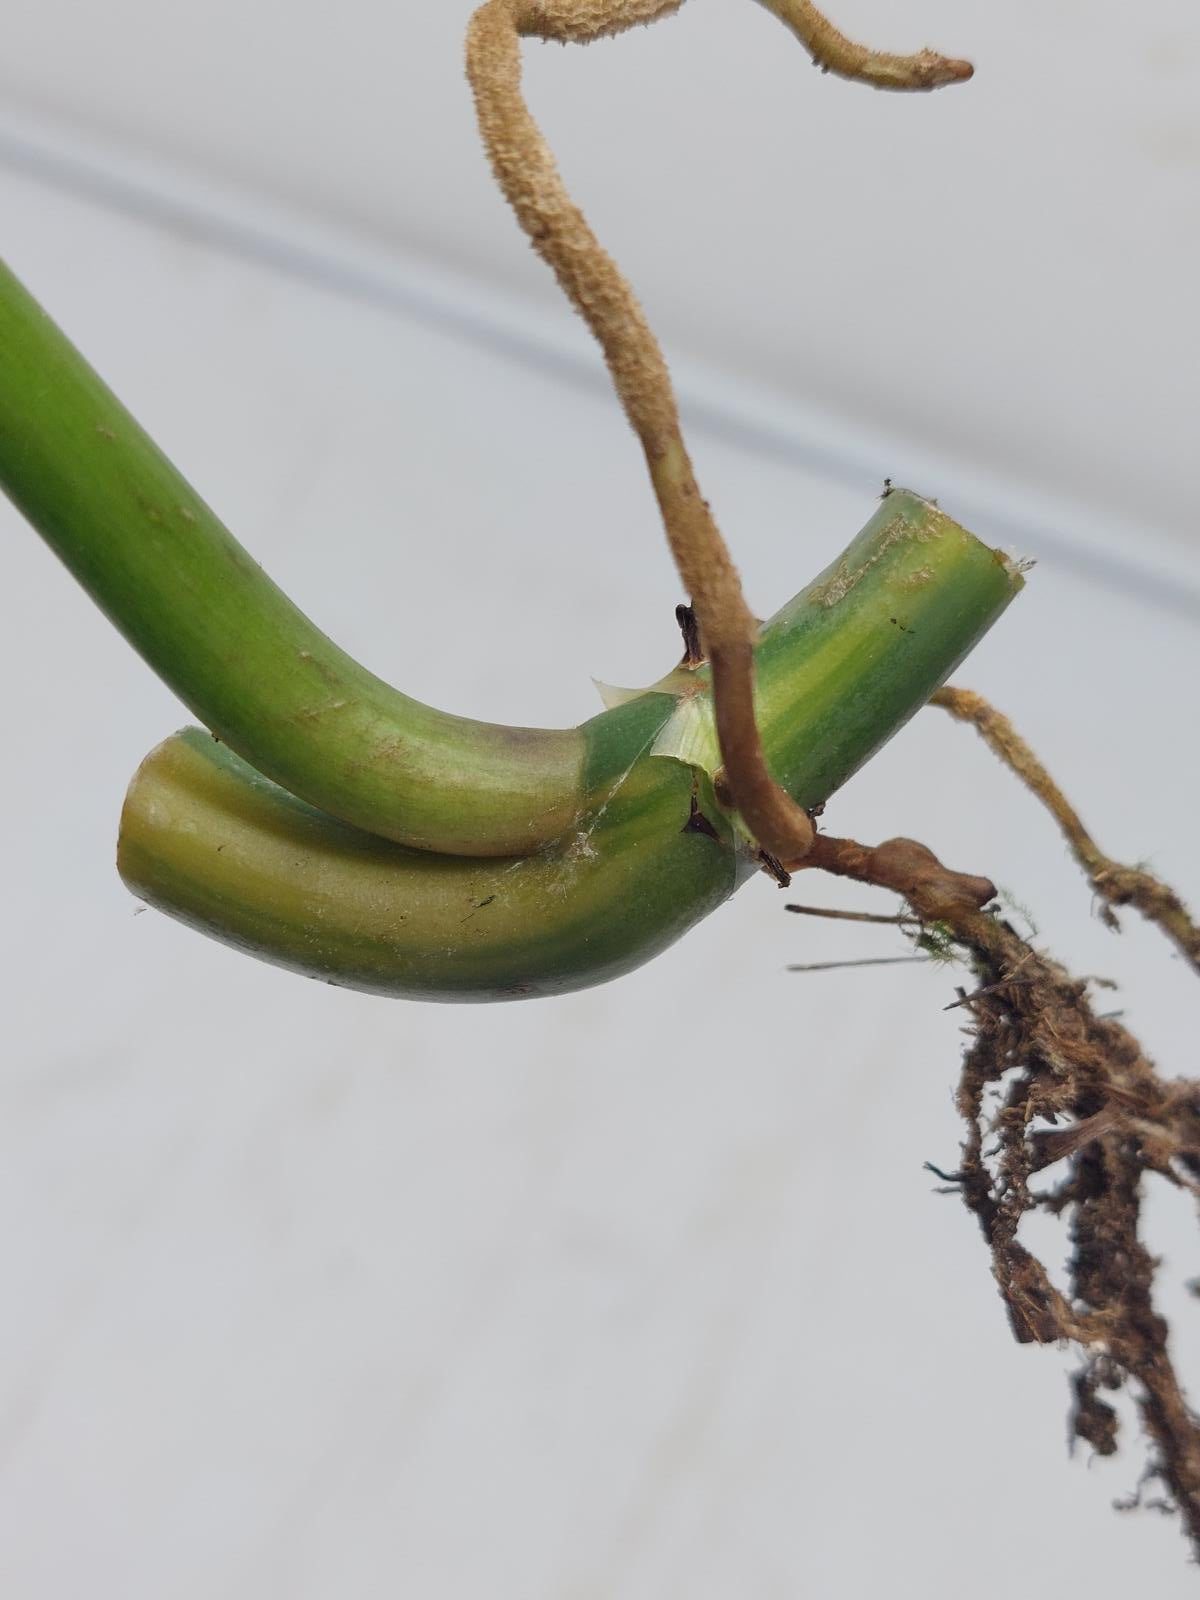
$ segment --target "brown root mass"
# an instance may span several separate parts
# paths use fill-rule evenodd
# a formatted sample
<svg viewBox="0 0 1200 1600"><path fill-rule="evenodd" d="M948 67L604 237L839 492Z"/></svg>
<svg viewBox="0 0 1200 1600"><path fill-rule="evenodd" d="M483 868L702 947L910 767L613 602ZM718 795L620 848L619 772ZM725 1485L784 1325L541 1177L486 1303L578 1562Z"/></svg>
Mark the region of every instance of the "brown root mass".
<svg viewBox="0 0 1200 1600"><path fill-rule="evenodd" d="M1072 1434L1106 1456L1117 1449L1117 1414L1104 1395L1130 1384L1153 1448L1150 1473L1162 1479L1200 1556L1200 1424L1187 1403L1170 1358L1167 1323L1153 1306L1156 1263L1140 1235L1144 1180L1151 1173L1200 1196L1200 1083L1161 1079L1135 1038L1115 1020L1095 1016L1085 985L1031 946L1000 918L977 910L948 918L952 940L970 957L980 988L960 997L972 1016L972 1041L965 1057L956 1100L968 1130L956 1183L982 1230L1015 1337L1022 1342L1073 1342L1083 1351L1084 1365L1074 1380ZM1044 1265L1018 1239L1024 1214L1038 1209L1066 1219L1072 1244L1066 1294L1055 1288ZM1057 1183L1035 1187L1031 1179L1062 1164Z"/></svg>
<svg viewBox="0 0 1200 1600"><path fill-rule="evenodd" d="M993 892L987 880L951 872L925 847L899 839L873 849L821 835L803 864L900 892L921 923L918 943L932 936L966 956L978 985L957 1000L973 1019L956 1100L967 1130L959 1171L947 1176L979 1222L1014 1335L1021 1342L1077 1344L1084 1360L1073 1380L1072 1435L1105 1456L1117 1451L1118 1418L1110 1397L1125 1386L1132 1390L1152 1452L1146 1475L1161 1480L1200 1559L1200 1421L1189 1407L1171 1359L1167 1324L1153 1303L1156 1262L1143 1240L1141 1212L1145 1183L1152 1174L1200 1198L1200 1082L1161 1078L1137 1041L1117 1020L1094 1013L1086 981L1076 980L986 905ZM934 700L975 725L1052 813L1105 904L1133 904L1193 960L1200 943L1195 923L1175 892L1140 870L1122 867L1099 851L1063 794L1005 718L969 691L945 689ZM1065 1293L1018 1236L1024 1216L1038 1210L1066 1220L1072 1246ZM1033 1180L1059 1167L1049 1185Z"/></svg>

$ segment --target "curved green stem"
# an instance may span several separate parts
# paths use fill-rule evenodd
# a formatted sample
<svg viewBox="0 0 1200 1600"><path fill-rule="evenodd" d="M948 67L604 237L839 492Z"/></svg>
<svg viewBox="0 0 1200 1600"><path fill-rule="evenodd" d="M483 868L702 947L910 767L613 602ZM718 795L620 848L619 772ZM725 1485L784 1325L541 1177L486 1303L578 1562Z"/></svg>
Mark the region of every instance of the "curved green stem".
<svg viewBox="0 0 1200 1600"><path fill-rule="evenodd" d="M571 731L500 728L438 713L389 688L335 647L266 577L11 276L0 268L0 483L149 664L210 727L170 739L147 759L131 787L122 820L119 868L132 889L160 908L260 956L336 983L409 996L485 999L560 992L611 978L647 959L722 901L758 864L736 816L723 808L708 666L685 670ZM840 560L758 632L754 713L773 778L804 808L820 804L929 697L1022 585L1016 569L919 496L892 492Z"/></svg>
<svg viewBox="0 0 1200 1600"><path fill-rule="evenodd" d="M272 785L198 729L171 737L147 758L131 786L123 812L118 865L133 893L195 928L284 967L330 983L387 995L430 1000L503 1000L552 995L604 982L646 962L724 900L752 866L738 855L730 829L708 791L683 764L644 757L614 783L608 798L554 844L529 857L471 858L410 850L339 823ZM694 791L708 827L688 827Z"/></svg>
<svg viewBox="0 0 1200 1600"><path fill-rule="evenodd" d="M119 867L131 890L161 909L244 950L328 982L424 999L501 999L560 993L604 981L647 961L730 895L758 867L758 859L716 797L717 747L707 667L681 671L586 724L586 801L571 828L535 854L506 861L417 853L347 827L296 801L195 729L176 735L148 757L131 787L122 819ZM889 496L841 559L763 627L758 648L758 707L765 747L779 780L806 807L823 802L928 696L1020 587L1019 573L928 502L900 491Z"/></svg>
<svg viewBox="0 0 1200 1600"><path fill-rule="evenodd" d="M579 732L498 727L441 713L397 692L347 656L286 598L165 457L11 273L0 263L0 484L110 619L189 709L233 749L294 794L368 831L420 848L456 853L501 854L535 849L561 833L577 812L587 750Z"/></svg>

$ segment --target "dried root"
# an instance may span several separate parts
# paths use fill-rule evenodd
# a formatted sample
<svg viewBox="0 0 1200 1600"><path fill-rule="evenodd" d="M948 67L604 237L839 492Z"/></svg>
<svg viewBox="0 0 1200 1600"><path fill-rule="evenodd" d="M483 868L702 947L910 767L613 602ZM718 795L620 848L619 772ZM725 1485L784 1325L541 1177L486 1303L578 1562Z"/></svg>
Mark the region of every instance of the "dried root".
<svg viewBox="0 0 1200 1600"><path fill-rule="evenodd" d="M1078 814L1025 741L1017 733L1010 721L975 692L946 686L936 691L929 702L946 710L954 717L975 726L989 747L1049 810L1103 905L1102 915L1112 929L1118 926L1112 908L1131 904L1168 936L1199 974L1200 970L1200 929L1176 893L1147 870L1120 864L1102 852L1084 826Z"/></svg>
<svg viewBox="0 0 1200 1600"><path fill-rule="evenodd" d="M1200 1082L1162 1079L1134 1037L1114 1019L1096 1016L1084 983L1032 946L986 904L992 893L987 880L950 872L924 847L898 839L875 849L819 836L805 863L903 893L921 924L966 957L978 982L956 1002L971 1013L971 1039L956 1098L967 1128L960 1169L949 1177L980 1224L1015 1337L1022 1342L1075 1343L1084 1361L1073 1381L1072 1434L1106 1456L1117 1449L1118 1419L1110 1395L1127 1385L1133 1392L1152 1451L1146 1477L1160 1479L1200 1558L1200 1421L1189 1407L1171 1361L1167 1324L1152 1303L1156 1264L1141 1236L1143 1185L1152 1174L1200 1198ZM1060 791L1008 722L976 695L943 689L935 701L977 725L1014 771L1049 806L1097 893L1113 904L1132 904L1164 929L1194 962L1196 930L1175 893L1145 873L1117 867L1099 852ZM1065 1219L1072 1244L1066 1293L1055 1287L1045 1267L1019 1239L1022 1218L1037 1209ZM1055 1182L1037 1181L1056 1168Z"/></svg>
<svg viewBox="0 0 1200 1600"><path fill-rule="evenodd" d="M1001 919L977 912L950 921L950 936L970 958L981 987L962 998L973 1017L973 1039L965 1057L957 1102L968 1128L961 1166L955 1178L989 1245L995 1275L1018 1341L1073 1342L1082 1349L1085 1364L1074 1380L1073 1434L1106 1456L1117 1449L1117 1415L1105 1394L1130 1384L1152 1445L1151 1473L1163 1481L1200 1556L1200 1422L1189 1408L1170 1359L1167 1324L1153 1306L1155 1263L1141 1236L1142 1185L1150 1173L1200 1196L1200 1083L1161 1079L1133 1037L1116 1021L1095 1016L1084 985L1030 946ZM1021 1219L1036 1208L1066 1218L1072 1243L1067 1294L1054 1287L1044 1266L1018 1240ZM1031 1179L1058 1166L1061 1175L1055 1185L1035 1185Z"/></svg>
<svg viewBox="0 0 1200 1600"><path fill-rule="evenodd" d="M907 91L929 90L968 80L974 74L970 62L945 57L929 49L903 56L871 50L846 38L807 0L758 0L792 30L821 70L877 88Z"/></svg>

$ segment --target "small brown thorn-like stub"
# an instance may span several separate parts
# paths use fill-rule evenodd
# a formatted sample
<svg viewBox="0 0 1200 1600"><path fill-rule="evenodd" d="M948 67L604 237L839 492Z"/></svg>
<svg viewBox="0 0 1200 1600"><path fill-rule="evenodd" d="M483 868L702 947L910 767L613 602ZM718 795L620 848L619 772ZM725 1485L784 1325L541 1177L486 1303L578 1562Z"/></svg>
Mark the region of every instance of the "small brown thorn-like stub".
<svg viewBox="0 0 1200 1600"><path fill-rule="evenodd" d="M676 620L682 634L684 653L681 663L684 668L694 668L702 664L705 658L701 643L699 627L693 607L687 604L678 604L675 609Z"/></svg>
<svg viewBox="0 0 1200 1600"><path fill-rule="evenodd" d="M782 888L790 887L791 881L791 875L777 858L766 850L760 849L757 854L762 870L772 877L778 886Z"/></svg>

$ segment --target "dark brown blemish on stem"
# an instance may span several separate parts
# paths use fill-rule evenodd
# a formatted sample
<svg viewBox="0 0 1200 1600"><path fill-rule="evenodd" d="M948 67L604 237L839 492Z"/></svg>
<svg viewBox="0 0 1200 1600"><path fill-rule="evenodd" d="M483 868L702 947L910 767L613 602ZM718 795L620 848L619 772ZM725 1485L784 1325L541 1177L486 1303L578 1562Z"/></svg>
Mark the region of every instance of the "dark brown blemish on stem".
<svg viewBox="0 0 1200 1600"><path fill-rule="evenodd" d="M694 782L690 800L690 809L689 816L681 829L681 833L700 833L721 843L721 837L713 822L701 811Z"/></svg>
<svg viewBox="0 0 1200 1600"><path fill-rule="evenodd" d="M675 615L683 638L684 652L681 665L686 668L694 668L702 664L705 659L701 642L699 627L693 607L687 604L678 604L675 609Z"/></svg>

